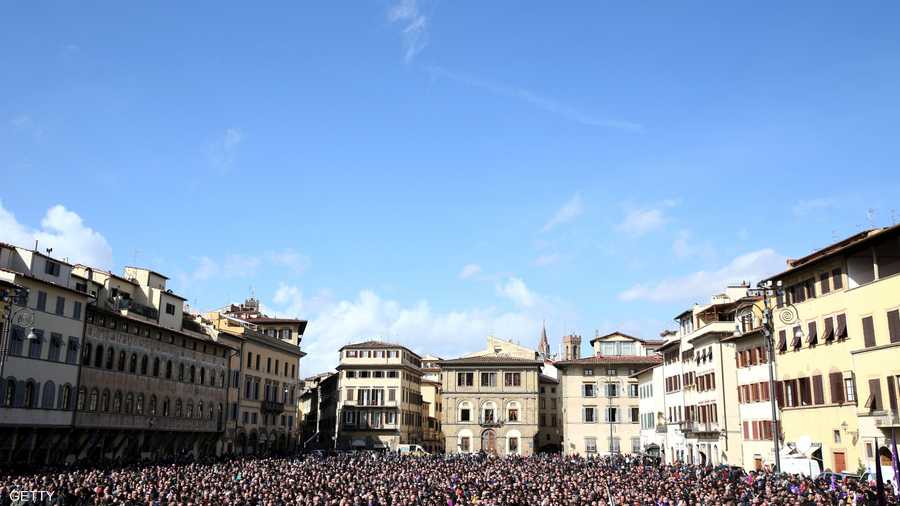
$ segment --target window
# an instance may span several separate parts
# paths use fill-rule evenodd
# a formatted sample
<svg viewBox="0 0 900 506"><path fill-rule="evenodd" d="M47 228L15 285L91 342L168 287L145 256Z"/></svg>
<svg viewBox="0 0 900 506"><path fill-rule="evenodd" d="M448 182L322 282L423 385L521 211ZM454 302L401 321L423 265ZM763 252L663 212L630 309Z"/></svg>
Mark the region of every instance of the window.
<svg viewBox="0 0 900 506"><path fill-rule="evenodd" d="M496 421L495 414L495 406L493 402L486 402L482 407L482 421L486 423L492 423Z"/></svg>
<svg viewBox="0 0 900 506"><path fill-rule="evenodd" d="M629 397L635 398L634 397L639 397L638 384L630 384L628 385Z"/></svg>
<svg viewBox="0 0 900 506"><path fill-rule="evenodd" d="M474 372L457 372L457 386L474 386Z"/></svg>
<svg viewBox="0 0 900 506"><path fill-rule="evenodd" d="M855 387L853 378L844 378L845 395L847 402L851 402L855 403L856 401Z"/></svg>
<svg viewBox="0 0 900 506"><path fill-rule="evenodd" d="M893 343L900 342L900 310L896 310L889 311L887 314L889 333L890 342Z"/></svg>
<svg viewBox="0 0 900 506"><path fill-rule="evenodd" d="M587 437L584 439L585 449L585 453L590 454L594 454L597 452L596 437Z"/></svg>
<svg viewBox="0 0 900 506"><path fill-rule="evenodd" d="M61 296L57 296L56 301L55 313L60 316L64 316L65 302L65 298Z"/></svg>
<svg viewBox="0 0 900 506"><path fill-rule="evenodd" d="M839 444L841 443L841 437L840 430L833 430L833 442Z"/></svg>
<svg viewBox="0 0 900 506"><path fill-rule="evenodd" d="M69 336L68 343L68 349L67 353L66 362L70 364L77 364L78 348L78 338L73 336ZM87 356L89 361L89 350Z"/></svg>
<svg viewBox="0 0 900 506"><path fill-rule="evenodd" d="M42 349L43 341L43 330L37 329L32 329L35 335L35 339L30 340L29 355L30 358L41 358Z"/></svg>
<svg viewBox="0 0 900 506"><path fill-rule="evenodd" d="M632 453L638 453L641 451L640 438L632 438L631 441L631 449Z"/></svg>
<svg viewBox="0 0 900 506"><path fill-rule="evenodd" d="M611 453L619 453L620 451L620 439L618 438L613 438L609 439L608 437L609 447L610 454Z"/></svg>
<svg viewBox="0 0 900 506"><path fill-rule="evenodd" d="M37 291L37 298L36 309L42 311L46 311L47 293L42 291Z"/></svg>
<svg viewBox="0 0 900 506"><path fill-rule="evenodd" d="M638 423L640 419L640 415L639 408L637 407L631 407L630 410L631 417L629 421L632 423Z"/></svg>
<svg viewBox="0 0 900 506"><path fill-rule="evenodd" d="M509 449L509 453L513 454L517 454L518 452L518 443L519 439L514 437L513 438L509 438L508 443Z"/></svg>
<svg viewBox="0 0 900 506"><path fill-rule="evenodd" d="M607 407L605 410L605 421L608 423L615 423L619 422L618 413L618 407Z"/></svg>
<svg viewBox="0 0 900 506"><path fill-rule="evenodd" d="M518 422L519 418L518 414L519 412L519 408L517 403L511 403L507 411L507 421L512 422Z"/></svg>
<svg viewBox="0 0 900 506"><path fill-rule="evenodd" d="M592 383L585 383L582 388L583 392L583 397L595 397L596 394L595 389L595 385Z"/></svg>
<svg viewBox="0 0 900 506"><path fill-rule="evenodd" d="M617 374L617 370L613 368L611 369L607 369L607 376L616 376Z"/></svg>
<svg viewBox="0 0 900 506"><path fill-rule="evenodd" d="M832 271L833 290L837 290L842 288L842 272L840 268L837 268Z"/></svg>
<svg viewBox="0 0 900 506"><path fill-rule="evenodd" d="M584 406L583 409L583 423L596 423L596 408L592 406Z"/></svg>
<svg viewBox="0 0 900 506"><path fill-rule="evenodd" d="M496 387L496 373L492 372L482 372L480 375L480 382L481 386L486 387Z"/></svg>
<svg viewBox="0 0 900 506"><path fill-rule="evenodd" d="M606 383L606 391L607 397L618 397L619 393L619 383Z"/></svg>
<svg viewBox="0 0 900 506"><path fill-rule="evenodd" d="M166 313L170 315L174 315L175 313L175 305L171 303L166 303L165 310Z"/></svg>
<svg viewBox="0 0 900 506"><path fill-rule="evenodd" d="M44 273L53 276L59 276L60 272L60 264L46 259L45 266Z"/></svg>
<svg viewBox="0 0 900 506"><path fill-rule="evenodd" d="M505 386L521 386L521 373L517 372L508 372L504 374L504 382Z"/></svg>
<svg viewBox="0 0 900 506"><path fill-rule="evenodd" d="M59 361L61 351L62 339L62 335L57 333L51 333L49 350L48 355L48 360L53 361Z"/></svg>
<svg viewBox="0 0 900 506"><path fill-rule="evenodd" d="M74 301L73 304L73 318L76 319L80 320L81 318L82 307L82 303L79 301Z"/></svg>
<svg viewBox="0 0 900 506"><path fill-rule="evenodd" d="M470 442L470 438L465 436L460 438L459 444L459 448L461 452L470 452L471 446Z"/></svg>
<svg viewBox="0 0 900 506"><path fill-rule="evenodd" d="M876 345L874 329L873 320L871 316L867 316L862 319L863 336L864 338L864 344L866 348L870 347L874 347Z"/></svg>
<svg viewBox="0 0 900 506"><path fill-rule="evenodd" d="M830 293L830 276L827 272L825 273L821 273L819 277L820 281L820 290L823 295Z"/></svg>
<svg viewBox="0 0 900 506"><path fill-rule="evenodd" d="M471 422L471 405L467 403L462 403L459 412L459 422Z"/></svg>
<svg viewBox="0 0 900 506"><path fill-rule="evenodd" d="M617 343L613 342L602 342L600 348L600 354L609 356L612 355L618 355L618 350Z"/></svg>

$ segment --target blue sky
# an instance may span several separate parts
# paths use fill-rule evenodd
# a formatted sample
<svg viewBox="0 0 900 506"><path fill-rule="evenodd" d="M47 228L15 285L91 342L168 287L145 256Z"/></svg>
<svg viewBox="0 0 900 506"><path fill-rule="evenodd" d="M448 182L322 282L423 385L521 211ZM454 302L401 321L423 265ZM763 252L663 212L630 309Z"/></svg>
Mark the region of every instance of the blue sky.
<svg viewBox="0 0 900 506"><path fill-rule="evenodd" d="M730 282L757 278L833 239L900 219L897 118L900 111L900 6L894 3L791 2L614 4L610 3L432 2L273 3L264 8L213 3L5 3L0 16L0 240L30 242L36 235L64 256L115 268L136 262L170 274L172 287L203 310L244 298L252 287L270 311L311 319L306 343L309 373L333 364L337 347L351 340L379 335L448 357L479 348L487 333L535 344L544 319L555 342L566 331L587 335L619 329L651 337L670 325L672 316Z"/></svg>

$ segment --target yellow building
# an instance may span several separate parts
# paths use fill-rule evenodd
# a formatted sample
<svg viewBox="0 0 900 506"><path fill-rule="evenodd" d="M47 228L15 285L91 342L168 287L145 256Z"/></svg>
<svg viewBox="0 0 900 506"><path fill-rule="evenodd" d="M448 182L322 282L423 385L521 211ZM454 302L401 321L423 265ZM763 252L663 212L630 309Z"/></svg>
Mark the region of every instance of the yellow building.
<svg viewBox="0 0 900 506"><path fill-rule="evenodd" d="M777 354L776 358L784 435L788 448L794 448L799 440L811 440L810 456L819 461L823 469L853 472L873 464L877 455L886 449L875 447L875 437L880 447L893 429L900 428L897 406L897 384L900 369L900 225L862 232L799 259L789 261L789 268L770 279L784 287L784 294L771 302L776 306L774 319Z"/></svg>
<svg viewBox="0 0 900 506"><path fill-rule="evenodd" d="M224 440L225 452L252 453L273 449L291 449L298 445L301 431L299 408L300 359L306 354L299 347L306 325L306 320L272 318L260 313L258 301L252 298L239 305L233 304L204 315L204 319L212 328L215 339L236 350L229 358L230 371L226 431Z"/></svg>
<svg viewBox="0 0 900 506"><path fill-rule="evenodd" d="M344 346L339 350L340 356L336 424L336 449L368 449L397 451L400 444L422 444L423 437L422 394L422 361L420 356L402 345L377 341L368 341Z"/></svg>
<svg viewBox="0 0 900 506"><path fill-rule="evenodd" d="M427 452L437 453L443 453L444 441L441 428L442 416L442 389L440 377L440 357L427 355L422 357L422 370L423 374L421 384L423 431L422 445Z"/></svg>
<svg viewBox="0 0 900 506"><path fill-rule="evenodd" d="M559 371L563 432L563 451L568 454L589 455L620 453L635 453L641 451L640 402L637 378L633 376L640 370L661 361L655 350L662 343L655 341L648 341L621 333L617 332L603 336L599 336L591 341L594 351L593 356L556 362Z"/></svg>

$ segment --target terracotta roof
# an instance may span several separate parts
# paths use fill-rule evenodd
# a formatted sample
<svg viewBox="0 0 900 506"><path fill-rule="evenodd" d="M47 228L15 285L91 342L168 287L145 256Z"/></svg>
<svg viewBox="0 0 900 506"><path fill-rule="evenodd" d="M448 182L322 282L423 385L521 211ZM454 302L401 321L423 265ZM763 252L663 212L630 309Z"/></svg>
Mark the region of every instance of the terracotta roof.
<svg viewBox="0 0 900 506"><path fill-rule="evenodd" d="M617 356L596 355L590 357L574 360L556 362L556 366L562 366L588 364L656 364L661 362L662 358L658 355L642 356L637 355Z"/></svg>
<svg viewBox="0 0 900 506"><path fill-rule="evenodd" d="M631 378L636 378L641 375L661 365L661 362L659 362L643 369L637 371L637 372L628 376Z"/></svg>
<svg viewBox="0 0 900 506"><path fill-rule="evenodd" d="M543 365L543 361L534 359L529 359L517 357L506 354L492 354L490 355L481 355L444 360L438 362L442 365L488 364L509 365L534 365L536 366Z"/></svg>

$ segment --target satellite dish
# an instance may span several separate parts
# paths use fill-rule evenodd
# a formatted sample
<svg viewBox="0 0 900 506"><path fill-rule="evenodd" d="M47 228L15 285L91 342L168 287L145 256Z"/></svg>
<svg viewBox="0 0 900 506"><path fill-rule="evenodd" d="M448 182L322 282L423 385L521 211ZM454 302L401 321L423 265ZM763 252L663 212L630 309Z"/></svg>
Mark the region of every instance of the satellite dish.
<svg viewBox="0 0 900 506"><path fill-rule="evenodd" d="M812 447L812 439L808 436L803 436L798 439L796 445L796 449L803 454L807 454Z"/></svg>

